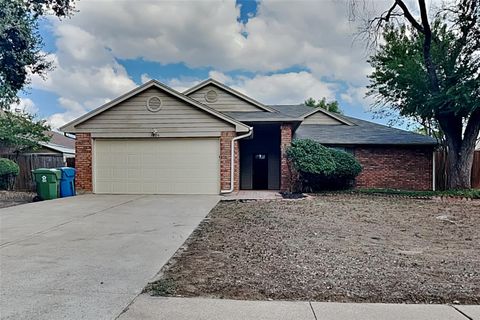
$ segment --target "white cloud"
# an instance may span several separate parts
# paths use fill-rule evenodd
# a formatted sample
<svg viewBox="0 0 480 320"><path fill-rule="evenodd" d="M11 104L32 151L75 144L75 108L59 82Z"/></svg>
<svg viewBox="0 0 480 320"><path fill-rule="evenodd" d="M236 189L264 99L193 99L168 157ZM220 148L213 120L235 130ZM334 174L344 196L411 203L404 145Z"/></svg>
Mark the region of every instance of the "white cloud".
<svg viewBox="0 0 480 320"><path fill-rule="evenodd" d="M11 105L10 108L14 111L24 112L35 115L37 114L39 110L38 108L32 100L28 98L20 98L19 102Z"/></svg>
<svg viewBox="0 0 480 320"><path fill-rule="evenodd" d="M234 1L147 1L81 0L77 6L78 11L72 18L60 22L52 20L58 50L51 57L56 67L45 82L35 77L32 87L53 92L61 97L59 103L66 111L50 116L50 122L59 125L131 89L136 85L125 69L116 59L134 59L139 58L164 64L181 62L191 67L211 67L210 76L230 85L265 103L299 103L308 96L334 98L337 88L333 83L343 81L351 88L358 88L366 84L366 75L369 71L362 44L353 44L353 35L357 27L348 21L347 0L301 1L294 2L267 0L259 2L257 14L245 25L237 21L239 10ZM161 79L182 92L197 83L199 79L179 76L171 79ZM224 72L234 70L254 72L255 77L227 77ZM277 72L293 66L301 66L310 71L282 73ZM141 75L141 82L150 80L149 69ZM343 92L346 99L353 93ZM249 37L242 36L244 31Z"/></svg>

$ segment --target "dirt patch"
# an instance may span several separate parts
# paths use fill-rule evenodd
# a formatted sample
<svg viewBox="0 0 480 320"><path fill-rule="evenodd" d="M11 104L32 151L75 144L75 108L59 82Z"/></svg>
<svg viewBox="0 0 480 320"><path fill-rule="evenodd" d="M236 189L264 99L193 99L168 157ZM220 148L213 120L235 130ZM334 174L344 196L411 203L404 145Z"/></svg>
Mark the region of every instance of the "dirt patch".
<svg viewBox="0 0 480 320"><path fill-rule="evenodd" d="M241 299L269 299L362 302L417 303L449 303L480 304L480 201L448 203L429 200L397 199L367 196L336 195L314 197L307 200L283 201L220 202L162 271L162 277L147 288L152 294L182 296L202 296Z"/></svg>
<svg viewBox="0 0 480 320"><path fill-rule="evenodd" d="M3 208L27 203L32 202L32 200L35 196L37 194L28 192L6 191L0 191L0 208Z"/></svg>

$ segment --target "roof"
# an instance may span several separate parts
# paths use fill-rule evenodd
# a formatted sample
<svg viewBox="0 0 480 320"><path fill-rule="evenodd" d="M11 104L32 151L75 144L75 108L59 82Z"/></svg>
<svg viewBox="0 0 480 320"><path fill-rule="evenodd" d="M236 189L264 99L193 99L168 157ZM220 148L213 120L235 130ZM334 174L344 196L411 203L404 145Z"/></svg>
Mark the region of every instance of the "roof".
<svg viewBox="0 0 480 320"><path fill-rule="evenodd" d="M389 127L371 122L349 117L341 116L355 124L350 126L346 125L300 125L295 133L294 138L309 138L324 144L353 145L353 144L376 145L436 145L437 141L431 137L404 130Z"/></svg>
<svg viewBox="0 0 480 320"><path fill-rule="evenodd" d="M75 132L75 126L76 126L122 102L151 87L155 87L168 93L185 102L219 118L229 123L233 124L238 132L247 132L251 129L241 122L230 117L224 114L181 93L167 86L156 80L151 80L147 82L111 101L62 126L59 130L66 132Z"/></svg>
<svg viewBox="0 0 480 320"><path fill-rule="evenodd" d="M46 131L45 134L50 137L50 140L48 144L54 145L62 147L69 149L75 149L75 138L72 138L64 135L64 134L53 131Z"/></svg>
<svg viewBox="0 0 480 320"><path fill-rule="evenodd" d="M55 144L51 143L47 143L42 142L38 143L45 148L49 149L65 154L75 154L75 148L69 148Z"/></svg>
<svg viewBox="0 0 480 320"><path fill-rule="evenodd" d="M182 93L187 96L197 91L210 84L222 89L237 97L254 105L261 109L266 111L273 112L274 110L268 106L265 105L245 95L240 92L229 87L213 79L210 78L203 81Z"/></svg>
<svg viewBox="0 0 480 320"><path fill-rule="evenodd" d="M226 114L235 119L240 121L251 122L258 122L281 121L288 122L301 121L304 119L301 117L292 117L279 112L266 112L258 111L256 112L223 112Z"/></svg>
<svg viewBox="0 0 480 320"><path fill-rule="evenodd" d="M304 104L299 104L297 105L271 105L270 107L278 111L279 112L292 117L300 117L312 111L312 107L305 106Z"/></svg>

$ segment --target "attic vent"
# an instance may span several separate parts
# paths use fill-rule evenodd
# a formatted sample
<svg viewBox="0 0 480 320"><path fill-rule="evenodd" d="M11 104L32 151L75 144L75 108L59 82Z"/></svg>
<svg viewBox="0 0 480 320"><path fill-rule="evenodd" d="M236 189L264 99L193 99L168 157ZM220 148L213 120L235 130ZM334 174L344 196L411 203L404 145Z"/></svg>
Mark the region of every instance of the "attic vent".
<svg viewBox="0 0 480 320"><path fill-rule="evenodd" d="M216 102L218 98L218 95L216 91L214 90L210 90L205 94L205 98L207 102Z"/></svg>
<svg viewBox="0 0 480 320"><path fill-rule="evenodd" d="M147 107L148 110L152 112L156 112L160 110L162 105L162 100L157 96L153 96L148 98L146 107Z"/></svg>

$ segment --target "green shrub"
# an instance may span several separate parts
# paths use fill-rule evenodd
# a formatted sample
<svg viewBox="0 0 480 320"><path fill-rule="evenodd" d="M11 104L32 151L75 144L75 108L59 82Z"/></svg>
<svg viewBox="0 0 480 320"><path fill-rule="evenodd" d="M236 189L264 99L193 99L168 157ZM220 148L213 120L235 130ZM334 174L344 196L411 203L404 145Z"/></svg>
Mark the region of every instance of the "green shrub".
<svg viewBox="0 0 480 320"><path fill-rule="evenodd" d="M14 180L15 178L19 173L19 166L15 162L5 158L0 158L0 189L5 190L9 190L13 189Z"/></svg>
<svg viewBox="0 0 480 320"><path fill-rule="evenodd" d="M300 140L294 140L291 145L287 150L287 157L292 162L295 169L302 173L316 174L326 176L331 174L335 171L336 167L334 160L329 149L314 141L309 139L302 139Z"/></svg>
<svg viewBox="0 0 480 320"><path fill-rule="evenodd" d="M336 169L334 173L334 177L345 179L353 179L360 174L362 168L360 164L356 158L351 154L344 151L334 149L330 149L333 158L336 165Z"/></svg>
<svg viewBox="0 0 480 320"><path fill-rule="evenodd" d="M353 186L355 177L361 172L361 166L354 156L346 152L334 149L324 147L319 143L309 139L293 140L292 145L287 150L287 156L295 171L292 175L294 178L291 184L295 190L290 191L309 191L345 189Z"/></svg>

